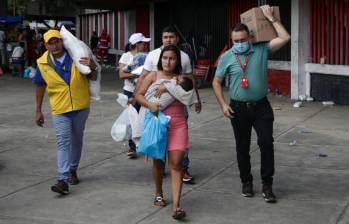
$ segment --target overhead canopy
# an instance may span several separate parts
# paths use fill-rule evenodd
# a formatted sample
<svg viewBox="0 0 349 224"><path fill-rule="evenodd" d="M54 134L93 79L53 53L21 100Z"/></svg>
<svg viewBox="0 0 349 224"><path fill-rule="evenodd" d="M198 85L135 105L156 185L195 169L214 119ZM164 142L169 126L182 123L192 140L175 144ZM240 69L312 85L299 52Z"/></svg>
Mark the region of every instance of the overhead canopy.
<svg viewBox="0 0 349 224"><path fill-rule="evenodd" d="M0 16L0 24L5 25L12 25L21 24L23 21L23 17L21 16Z"/></svg>

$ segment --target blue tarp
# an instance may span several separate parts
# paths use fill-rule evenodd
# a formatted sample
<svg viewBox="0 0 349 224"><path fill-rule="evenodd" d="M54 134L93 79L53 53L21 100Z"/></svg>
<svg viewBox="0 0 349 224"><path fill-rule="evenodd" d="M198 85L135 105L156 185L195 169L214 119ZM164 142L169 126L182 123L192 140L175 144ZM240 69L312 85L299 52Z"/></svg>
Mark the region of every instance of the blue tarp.
<svg viewBox="0 0 349 224"><path fill-rule="evenodd" d="M21 16L0 16L0 24L7 25L12 25L21 24L23 21L23 17Z"/></svg>

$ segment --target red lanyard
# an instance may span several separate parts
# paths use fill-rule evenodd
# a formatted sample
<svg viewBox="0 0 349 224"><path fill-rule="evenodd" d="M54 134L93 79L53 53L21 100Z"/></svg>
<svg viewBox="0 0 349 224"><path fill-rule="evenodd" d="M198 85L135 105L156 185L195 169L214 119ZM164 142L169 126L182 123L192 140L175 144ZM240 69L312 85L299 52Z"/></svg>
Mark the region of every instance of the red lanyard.
<svg viewBox="0 0 349 224"><path fill-rule="evenodd" d="M245 75L246 75L246 71L249 60L250 51L249 51L246 53L245 60L244 64L242 64L239 57L238 58L238 54L235 53L235 57L237 62L240 66L244 74Z"/></svg>

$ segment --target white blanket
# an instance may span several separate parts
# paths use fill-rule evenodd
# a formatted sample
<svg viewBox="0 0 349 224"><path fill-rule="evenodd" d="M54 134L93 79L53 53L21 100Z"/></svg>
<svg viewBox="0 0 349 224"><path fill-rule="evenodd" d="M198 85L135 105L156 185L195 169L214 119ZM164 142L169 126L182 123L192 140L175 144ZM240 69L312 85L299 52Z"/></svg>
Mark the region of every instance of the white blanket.
<svg viewBox="0 0 349 224"><path fill-rule="evenodd" d="M181 86L177 84L175 79L169 80L163 79L159 79L150 86L147 91L145 95L146 100L150 102L156 102L159 106L159 110L163 110L173 102L173 101L178 100L185 105L189 106L197 102L196 94L194 89L189 91L185 91ZM139 138L143 129L144 118L146 113L149 109L142 106L139 112L139 121L138 130L136 130L132 136L132 138ZM167 90L167 92L161 94L160 98L156 98L154 95L157 89L161 84L164 84Z"/></svg>

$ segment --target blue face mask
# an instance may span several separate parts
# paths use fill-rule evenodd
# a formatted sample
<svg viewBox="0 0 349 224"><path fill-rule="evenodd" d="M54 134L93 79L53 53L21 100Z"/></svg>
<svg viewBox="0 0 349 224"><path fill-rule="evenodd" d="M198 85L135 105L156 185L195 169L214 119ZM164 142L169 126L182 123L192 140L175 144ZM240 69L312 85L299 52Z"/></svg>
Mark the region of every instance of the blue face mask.
<svg viewBox="0 0 349 224"><path fill-rule="evenodd" d="M239 53L244 53L249 49L250 45L248 41L246 41L244 42L234 43L233 47L236 52Z"/></svg>

